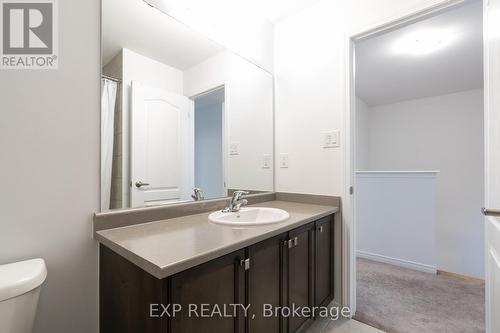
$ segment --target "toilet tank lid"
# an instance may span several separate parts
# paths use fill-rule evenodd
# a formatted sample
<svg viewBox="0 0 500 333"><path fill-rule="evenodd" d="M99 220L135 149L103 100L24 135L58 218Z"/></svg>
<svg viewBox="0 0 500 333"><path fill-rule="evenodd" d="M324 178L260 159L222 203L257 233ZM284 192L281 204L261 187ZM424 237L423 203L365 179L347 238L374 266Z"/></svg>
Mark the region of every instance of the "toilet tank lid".
<svg viewBox="0 0 500 333"><path fill-rule="evenodd" d="M33 259L24 261L1 265L0 266L0 302L21 295L39 287L45 280L47 272L45 263L43 259Z"/></svg>

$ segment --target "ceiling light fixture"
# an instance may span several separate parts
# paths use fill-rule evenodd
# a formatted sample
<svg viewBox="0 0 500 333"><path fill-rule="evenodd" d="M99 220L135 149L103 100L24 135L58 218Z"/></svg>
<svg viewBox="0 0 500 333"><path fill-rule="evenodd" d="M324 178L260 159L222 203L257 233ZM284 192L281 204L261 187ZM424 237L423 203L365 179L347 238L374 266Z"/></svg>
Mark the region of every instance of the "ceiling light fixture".
<svg viewBox="0 0 500 333"><path fill-rule="evenodd" d="M456 40L457 34L447 30L424 30L413 32L405 36L394 43L393 48L394 53L401 54L407 54L415 56L421 56L433 53L449 45Z"/></svg>

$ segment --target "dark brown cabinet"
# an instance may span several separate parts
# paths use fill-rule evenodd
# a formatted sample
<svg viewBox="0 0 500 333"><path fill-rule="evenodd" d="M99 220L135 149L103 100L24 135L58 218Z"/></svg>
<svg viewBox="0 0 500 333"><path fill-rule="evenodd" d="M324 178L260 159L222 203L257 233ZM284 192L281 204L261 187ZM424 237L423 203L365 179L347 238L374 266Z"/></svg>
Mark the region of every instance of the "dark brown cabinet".
<svg viewBox="0 0 500 333"><path fill-rule="evenodd" d="M313 236L314 224L309 224L289 232L288 261L288 305L293 311L293 308L312 308L313 304L313 255ZM288 332L297 332L302 326L307 325L312 318L299 315L301 316L292 316L288 318Z"/></svg>
<svg viewBox="0 0 500 333"><path fill-rule="evenodd" d="M244 332L244 319L241 315L235 316L223 316L231 313L234 309L230 304L243 304L245 293L244 287L245 275L244 265L242 265L245 255L245 251L241 250L214 260L172 276L170 280L170 290L171 298L169 304L176 304L181 306L182 310L170 320L170 333L195 333L216 332L223 333ZM214 312L216 316L211 316Z"/></svg>
<svg viewBox="0 0 500 333"><path fill-rule="evenodd" d="M314 319L310 316L281 316L282 311L275 311L286 306L290 311L298 307L326 306L333 298L334 255L333 216L329 216L176 274L161 280L157 279L104 246L100 246L100 333L107 333L188 333L207 332L230 333L292 333L304 331ZM150 304L175 305L183 309L174 316L150 316ZM264 306L274 311L278 316L264 316ZM250 306L246 318L241 307L233 308L237 304Z"/></svg>
<svg viewBox="0 0 500 333"><path fill-rule="evenodd" d="M315 223L315 271L315 295L314 304L317 306L327 306L333 298L334 283L333 264L333 229L330 216L329 216L319 220Z"/></svg>
<svg viewBox="0 0 500 333"><path fill-rule="evenodd" d="M275 308L283 305L282 281L284 277L284 243L286 239L286 234L249 246L247 255L251 265L247 271L247 304L251 305L249 316L247 318L247 332L253 333L268 332L281 332L282 322L282 318L273 316L269 317L264 312L264 305Z"/></svg>
<svg viewBox="0 0 500 333"><path fill-rule="evenodd" d="M100 257L99 264L99 290L100 332L113 333L137 333L141 332L156 333L166 332L167 320L150 316L150 304L166 304L168 294L166 289L167 285L166 280L159 280L101 244L99 253Z"/></svg>

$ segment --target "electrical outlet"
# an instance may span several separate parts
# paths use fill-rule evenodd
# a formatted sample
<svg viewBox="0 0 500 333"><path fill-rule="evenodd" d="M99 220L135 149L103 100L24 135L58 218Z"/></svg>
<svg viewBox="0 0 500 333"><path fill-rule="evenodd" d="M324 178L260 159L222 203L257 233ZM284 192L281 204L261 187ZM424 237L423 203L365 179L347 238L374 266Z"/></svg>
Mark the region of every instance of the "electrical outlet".
<svg viewBox="0 0 500 333"><path fill-rule="evenodd" d="M340 145L339 141L340 139L339 130L334 130L336 131L332 131L323 133L323 148L330 148L339 147Z"/></svg>
<svg viewBox="0 0 500 333"><path fill-rule="evenodd" d="M288 168L289 166L289 154L287 153L281 153L280 156L280 168Z"/></svg>
<svg viewBox="0 0 500 333"><path fill-rule="evenodd" d="M234 142L230 144L230 150L229 154L232 155L239 155L240 147L240 146L239 142Z"/></svg>
<svg viewBox="0 0 500 333"><path fill-rule="evenodd" d="M263 157L263 162L262 167L265 169L270 169L271 167L271 155L267 154L264 154Z"/></svg>

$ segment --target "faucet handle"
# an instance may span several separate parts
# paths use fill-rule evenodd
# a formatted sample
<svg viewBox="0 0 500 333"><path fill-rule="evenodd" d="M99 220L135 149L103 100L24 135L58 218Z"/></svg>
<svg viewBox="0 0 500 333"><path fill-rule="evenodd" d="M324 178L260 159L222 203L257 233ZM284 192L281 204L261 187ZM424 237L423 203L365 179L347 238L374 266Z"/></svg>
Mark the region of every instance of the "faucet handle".
<svg viewBox="0 0 500 333"><path fill-rule="evenodd" d="M232 197L234 198L232 199L239 200L242 196L243 195L247 195L251 192L240 190L236 190L238 191L234 191Z"/></svg>
<svg viewBox="0 0 500 333"><path fill-rule="evenodd" d="M201 188L195 187L194 189L193 187L194 195L191 195L192 198L196 201L204 200L204 194Z"/></svg>
<svg viewBox="0 0 500 333"><path fill-rule="evenodd" d="M240 207L243 205L249 204L247 203L249 202L245 199L241 199L242 195L245 195L250 193L247 191L238 190L233 192L232 197L229 202L229 206L222 210L222 212L226 213L231 212L235 212L239 211Z"/></svg>

